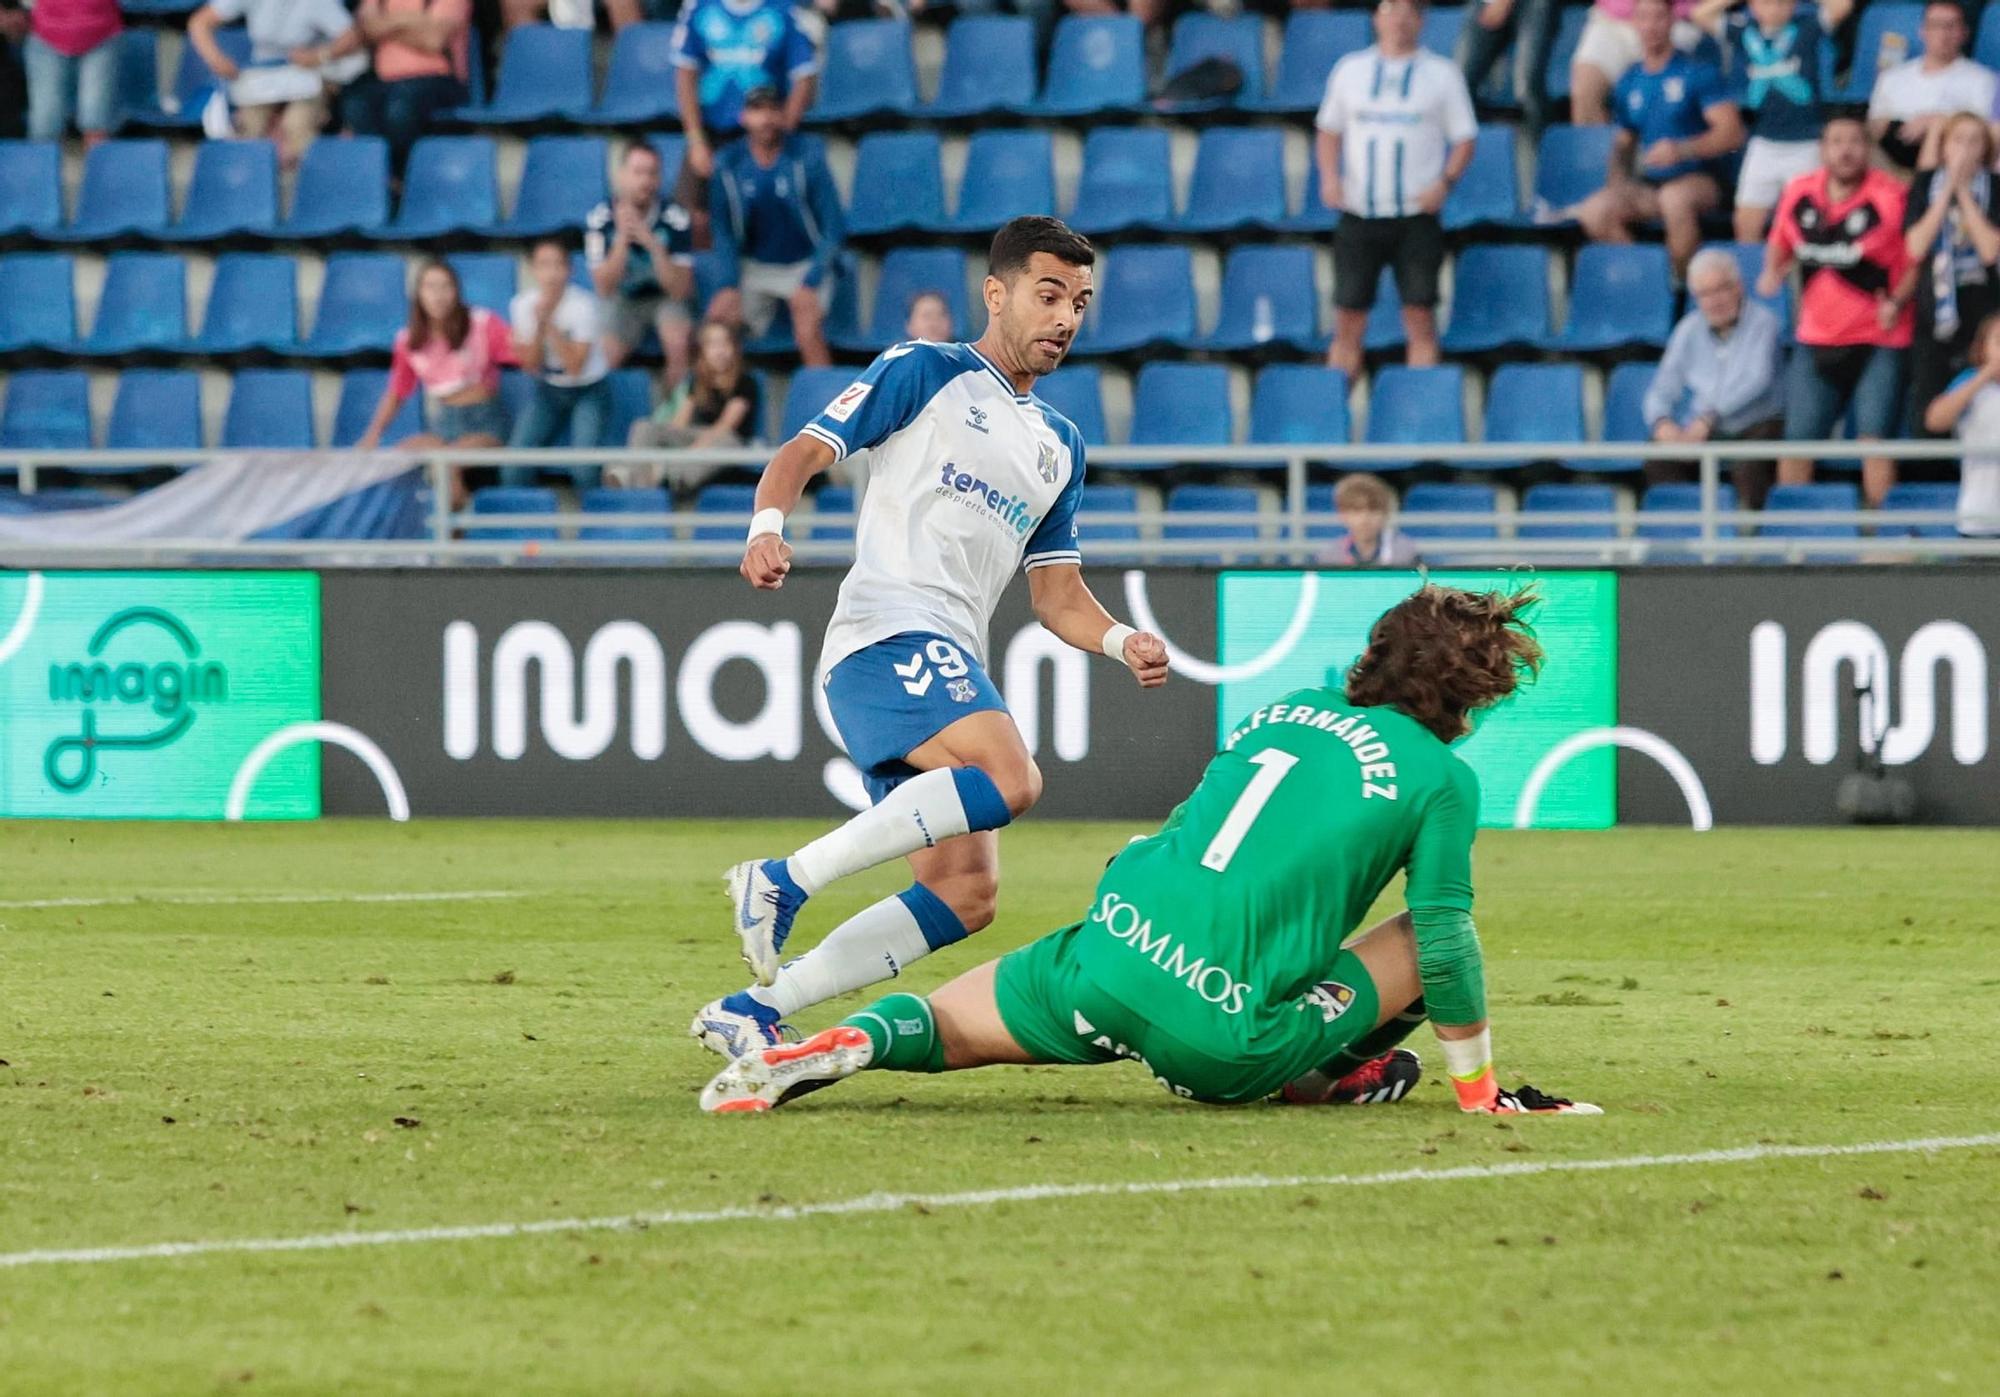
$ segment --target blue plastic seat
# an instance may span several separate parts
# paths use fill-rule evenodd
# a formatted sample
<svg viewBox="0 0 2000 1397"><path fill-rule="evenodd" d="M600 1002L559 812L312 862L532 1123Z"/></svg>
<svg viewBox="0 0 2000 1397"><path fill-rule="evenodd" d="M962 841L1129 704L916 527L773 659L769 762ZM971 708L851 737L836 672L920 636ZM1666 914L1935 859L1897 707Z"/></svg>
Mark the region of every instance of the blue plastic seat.
<svg viewBox="0 0 2000 1397"><path fill-rule="evenodd" d="M1263 19L1254 13L1224 19L1199 10L1184 15L1174 24L1164 76L1168 81L1208 58L1221 58L1235 63L1243 75L1242 87L1234 97L1155 104L1157 110L1172 113L1191 113L1219 110L1241 105L1253 106L1262 101L1264 88Z"/></svg>
<svg viewBox="0 0 2000 1397"><path fill-rule="evenodd" d="M458 109L458 119L474 126L531 124L562 119L587 119L592 93L592 33L585 29L560 28L544 24L519 25L507 34L497 83L490 103Z"/></svg>
<svg viewBox="0 0 2000 1397"><path fill-rule="evenodd" d="M306 371L278 369L246 369L235 373L218 445L225 449L264 450L311 449L315 444L311 377Z"/></svg>
<svg viewBox="0 0 2000 1397"><path fill-rule="evenodd" d="M267 140L205 141L196 148L194 169L180 221L165 235L172 242L203 242L241 235L274 236L278 219L278 171L275 145Z"/></svg>
<svg viewBox="0 0 2000 1397"><path fill-rule="evenodd" d="M474 491L470 500L474 515L514 515L555 514L560 506L554 489L536 486L489 486ZM547 525L510 524L503 525L484 524L467 527L464 536L468 540L491 541L554 541L560 536L557 528Z"/></svg>
<svg viewBox="0 0 2000 1397"><path fill-rule="evenodd" d="M956 233L991 233L1014 217L1029 214L1053 215L1057 209L1051 134L1046 128L976 130L969 141L956 212L924 226L929 231Z"/></svg>
<svg viewBox="0 0 2000 1397"><path fill-rule="evenodd" d="M652 374L641 368L627 367L614 370L608 377L611 394L611 408L604 427L602 445L622 449L628 441L632 425L651 416L654 411Z"/></svg>
<svg viewBox="0 0 2000 1397"><path fill-rule="evenodd" d="M857 378L857 371L851 368L827 367L823 368L801 368L791 375L781 417L780 440L789 441L810 421L821 413L831 401Z"/></svg>
<svg viewBox="0 0 2000 1397"><path fill-rule="evenodd" d="M1672 291L1667 253L1662 246L1591 244L1579 250L1571 279L1569 316L1561 332L1539 340L1541 347L1562 352L1608 351L1635 346L1663 348L1672 330Z"/></svg>
<svg viewBox="0 0 2000 1397"><path fill-rule="evenodd" d="M903 19L852 20L833 25L827 30L819 93L807 119L821 123L846 122L888 113L911 113L919 107L910 23Z"/></svg>
<svg viewBox="0 0 2000 1397"><path fill-rule="evenodd" d="M673 22L642 22L627 26L616 34L601 98L584 119L595 125L646 125L664 121L677 121L676 70L673 60Z"/></svg>
<svg viewBox="0 0 2000 1397"><path fill-rule="evenodd" d="M1305 536L1310 541L1338 542L1347 538L1347 530L1337 517L1336 498L1336 486L1329 484L1309 484L1306 491L1305 506L1306 519Z"/></svg>
<svg viewBox="0 0 2000 1397"><path fill-rule="evenodd" d="M935 119L967 118L1003 111L1024 109L1034 101L1036 81L1034 22L1029 18L1009 16L968 16L955 21L947 32L944 59L936 98L921 110L922 115Z"/></svg>
<svg viewBox="0 0 2000 1397"><path fill-rule="evenodd" d="M298 313L295 262L291 258L272 254L228 253L218 257L200 332L187 348L201 355L227 355L258 351L289 353L296 349L298 340Z"/></svg>
<svg viewBox="0 0 2000 1397"><path fill-rule="evenodd" d="M388 223L389 161L387 143L379 137L351 136L339 140L315 140L302 157L289 213L279 226L278 237L290 241L313 241L354 233L368 234Z"/></svg>
<svg viewBox="0 0 2000 1397"><path fill-rule="evenodd" d="M1466 436L1463 405L1463 374L1456 365L1419 368L1388 366L1373 373L1364 441L1369 445L1417 446L1464 443ZM1385 459L1367 467L1376 471L1404 468L1413 463L1408 459Z"/></svg>
<svg viewBox="0 0 2000 1397"><path fill-rule="evenodd" d="M423 241L446 235L484 230L500 221L495 143L487 136L429 136L419 139L412 148L401 202L394 220L371 235L384 240Z"/></svg>
<svg viewBox="0 0 2000 1397"><path fill-rule="evenodd" d="M1548 253L1539 246L1511 244L1474 246L1460 251L1455 262L1450 317L1440 343L1445 353L1478 354L1544 343L1552 333L1548 289Z"/></svg>
<svg viewBox="0 0 2000 1397"><path fill-rule="evenodd" d="M1644 400L1658 366L1651 362L1627 362L1616 365L1605 382L1601 440L1608 443L1637 443L1650 441L1651 434L1644 412ZM1595 471L1635 471L1642 468L1639 460L1614 461L1598 460L1589 464L1588 469Z"/></svg>
<svg viewBox="0 0 2000 1397"><path fill-rule="evenodd" d="M1095 235L1137 228L1165 228L1174 222L1169 134L1162 127L1097 127L1086 137L1076 201L1067 221L1078 232Z"/></svg>
<svg viewBox="0 0 2000 1397"><path fill-rule="evenodd" d="M458 275L465 304L491 311L505 319L509 317L512 300L517 290L517 261L513 255L506 253L474 253L456 252L447 255L445 261Z"/></svg>
<svg viewBox="0 0 2000 1397"><path fill-rule="evenodd" d="M858 145L853 183L853 199L847 215L847 231L852 236L869 237L938 225L944 218L940 139L934 131L869 132Z"/></svg>
<svg viewBox="0 0 2000 1397"><path fill-rule="evenodd" d="M1312 249L1302 244L1271 245L1240 245L1229 252L1223 268L1220 311L1216 328L1199 342L1198 347L1219 353L1290 347L1313 353L1325 346L1317 325L1318 298Z"/></svg>
<svg viewBox="0 0 2000 1397"><path fill-rule="evenodd" d="M1457 44L1466 16L1466 7L1462 5L1435 5L1426 8L1418 37L1419 47L1447 58L1454 58Z"/></svg>
<svg viewBox="0 0 2000 1397"><path fill-rule="evenodd" d="M2000 11L1989 5L1981 5L1980 16L1970 56L1977 62L1988 68L2000 67Z"/></svg>
<svg viewBox="0 0 2000 1397"><path fill-rule="evenodd" d="M1697 539L1701 534L1696 522L1657 522L1648 517L1664 513L1693 513L1701 508L1700 486L1696 484L1660 484L1649 487L1642 496L1636 532L1638 537L1658 541ZM1726 513L1738 508L1736 492L1731 484L1725 482L1718 485L1718 508ZM1718 536L1734 537L1738 531L1732 524L1719 526Z"/></svg>
<svg viewBox="0 0 2000 1397"><path fill-rule="evenodd" d="M1618 537L1616 518L1616 491L1609 485L1572 483L1545 483L1531 486L1524 495L1516 531L1518 537L1529 539L1614 539ZM1602 522L1580 523L1535 523L1532 517L1551 513L1603 515Z"/></svg>
<svg viewBox="0 0 2000 1397"><path fill-rule="evenodd" d="M1572 96L1571 70L1575 54L1588 19L1590 6L1564 5L1561 10L1556 34L1551 45L1549 58L1543 74L1543 88L1552 103L1567 101Z"/></svg>
<svg viewBox="0 0 2000 1397"><path fill-rule="evenodd" d="M513 210L489 231L494 236L510 238L536 238L580 229L589 210L607 198L607 143L603 138L591 136L538 136L529 141ZM645 26L633 25L626 32Z"/></svg>
<svg viewBox="0 0 2000 1397"><path fill-rule="evenodd" d="M1337 211L1327 208L1321 199L1319 174L1316 161L1309 161L1303 198L1298 211L1271 225L1273 231L1306 234L1330 232L1337 224L1339 216Z"/></svg>
<svg viewBox="0 0 2000 1397"><path fill-rule="evenodd" d="M1075 351L1087 354L1133 352L1158 344L1190 344L1197 336L1195 295L1190 250L1184 245L1125 246L1112 249L1102 260L1097 294Z"/></svg>
<svg viewBox="0 0 2000 1397"><path fill-rule="evenodd" d="M1141 367L1134 384L1134 403L1130 444L1134 446L1200 446L1229 445L1234 439L1228 371L1224 365L1175 362L1150 362ZM1123 470L1161 469L1171 464L1172 457L1157 462L1127 463Z"/></svg>
<svg viewBox="0 0 2000 1397"><path fill-rule="evenodd" d="M127 355L148 351L164 351L181 347L188 338L185 265L179 256L169 253L122 252L109 257L92 333L80 348L87 354L98 357Z"/></svg>
<svg viewBox="0 0 2000 1397"><path fill-rule="evenodd" d="M1237 103L1256 112L1304 113L1316 111L1323 99L1328 75L1339 58L1367 47L1373 42L1368 14L1360 10L1294 9L1286 21L1276 81L1268 97Z"/></svg>
<svg viewBox="0 0 2000 1397"><path fill-rule="evenodd" d="M0 491L0 513L11 514L34 513L55 513L102 508L119 502L121 497L109 491L93 487L76 486L56 487L43 486L30 496L10 491ZM98 467L85 469L105 470L109 468Z"/></svg>
<svg viewBox="0 0 2000 1397"><path fill-rule="evenodd" d="M1398 525L1403 533L1412 538L1459 539L1497 539L1497 526L1493 524L1463 523L1426 523L1423 516L1437 514L1485 514L1497 517L1497 494L1494 487L1482 484L1438 483L1420 483L1411 487L1403 499Z"/></svg>
<svg viewBox="0 0 2000 1397"><path fill-rule="evenodd" d="M1845 85L1835 85L1832 43L1822 45L1821 62L1822 100L1830 105L1867 104L1877 77L1877 62L1884 34L1899 33L1906 41L1905 53L1911 58L1922 57L1923 47L1919 31L1925 6L1920 3L1887 3L1883 0L1872 0L1855 18L1857 29L1850 72Z"/></svg>
<svg viewBox="0 0 2000 1397"><path fill-rule="evenodd" d="M1077 541L1085 546L1137 542L1142 536L1137 522L1138 492L1132 485L1087 484L1083 486L1078 502ZM1119 554L1094 547L1088 549L1092 560L1107 560ZM1092 514L1122 516L1109 519L1089 519Z"/></svg>
<svg viewBox="0 0 2000 1397"><path fill-rule="evenodd" d="M881 261L872 311L865 329L857 338L835 337L838 348L876 352L904 339L909 303L918 294L937 292L946 297L954 326L970 334L970 314L966 294L967 266L964 252L955 248L896 247Z"/></svg>
<svg viewBox="0 0 2000 1397"><path fill-rule="evenodd" d="M1277 128L1210 126L1200 136L1186 210L1171 225L1176 231L1198 234L1217 233L1281 223L1286 216L1283 135Z"/></svg>
<svg viewBox="0 0 2000 1397"><path fill-rule="evenodd" d="M1392 268L1385 267L1378 276L1376 296L1371 305L1363 332L1363 348L1369 355L1403 350L1407 338L1402 319L1400 295Z"/></svg>
<svg viewBox="0 0 2000 1397"><path fill-rule="evenodd" d="M1212 521L1165 523L1161 534L1165 541L1253 541L1259 538L1262 503L1257 490L1251 487L1203 484L1189 484L1176 487L1169 494L1165 507L1169 518L1193 514L1225 514L1246 516L1243 523ZM1213 564L1228 561L1232 555L1226 552L1188 557L1182 555L1182 561Z"/></svg>
<svg viewBox="0 0 2000 1397"><path fill-rule="evenodd" d="M667 490L661 487L594 487L580 492L579 503L582 513L589 517L671 513L672 503ZM588 524L579 529L578 539L590 541L637 542L667 541L673 537L671 528L663 524L630 525L605 522Z"/></svg>
<svg viewBox="0 0 2000 1397"><path fill-rule="evenodd" d="M63 253L26 252L0 255L0 353L32 348L66 351L74 346L77 336L73 258Z"/></svg>
<svg viewBox="0 0 2000 1397"><path fill-rule="evenodd" d="M1452 190L1440 215L1444 227L1452 232L1488 225L1516 225L1522 218L1515 158L1516 130L1508 124L1482 125L1475 139L1473 156L1462 179Z"/></svg>
<svg viewBox="0 0 2000 1397"><path fill-rule="evenodd" d="M158 31L152 28L132 26L120 33L117 60L117 110L120 121L131 121L136 114L158 111L160 106ZM134 6L126 4L121 11L128 16L135 14Z"/></svg>
<svg viewBox="0 0 2000 1397"><path fill-rule="evenodd" d="M753 514L756 486L746 484L724 483L704 486L697 494L694 505L696 515L719 518L724 522L696 524L692 533L695 541L740 541Z"/></svg>
<svg viewBox="0 0 2000 1397"><path fill-rule="evenodd" d="M386 388L388 375L384 369L352 369L342 376L330 444L337 449L352 447L364 434ZM424 432L422 393L413 393L402 401L381 439L383 447L391 447L409 437Z"/></svg>
<svg viewBox="0 0 2000 1397"><path fill-rule="evenodd" d="M154 129L195 130L201 126L203 104L218 82L193 44L184 43L171 86L171 100L163 103L155 92L151 100L124 107L123 116L128 125ZM213 33L218 45L230 59L242 67L249 62L251 47L247 29L240 24L217 28ZM138 81L141 75L135 70L127 93L136 97L146 89ZM128 14L134 9L129 2L124 7Z"/></svg>
<svg viewBox="0 0 2000 1397"><path fill-rule="evenodd" d="M1847 482L1824 482L1808 484L1781 484L1773 486L1766 499L1758 532L1761 538L1850 538L1859 536L1859 525L1789 520L1781 516L1802 512L1858 511L1861 506L1859 491L1854 484Z"/></svg>
<svg viewBox="0 0 2000 1397"><path fill-rule="evenodd" d="M1097 366L1085 363L1069 363L1037 381L1034 390L1036 396L1067 418L1078 430L1087 446L1105 445L1109 439L1102 397L1101 375Z"/></svg>
<svg viewBox="0 0 2000 1397"><path fill-rule="evenodd" d="M390 350L397 331L405 325L409 311L403 260L395 254L343 252L328 257L315 322L301 352L314 357L337 357L365 352L379 354Z"/></svg>
<svg viewBox="0 0 2000 1397"><path fill-rule="evenodd" d="M1524 217L1547 221L1580 203L1604 186L1616 127L1554 124L1542 131L1535 168L1534 190L1536 209Z"/></svg>
<svg viewBox="0 0 2000 1397"><path fill-rule="evenodd" d="M104 443L108 450L200 450L203 445L200 382L196 372L175 370L135 369L123 372L118 380Z"/></svg>
<svg viewBox="0 0 2000 1397"><path fill-rule="evenodd" d="M74 218L69 224L44 234L48 239L75 242L106 242L129 237L158 238L166 233L169 223L167 144L160 140L115 140L102 143L88 152Z"/></svg>
<svg viewBox="0 0 2000 1397"><path fill-rule="evenodd" d="M32 235L40 237L60 227L62 220L60 149L55 142L0 141L0 236Z"/></svg>
<svg viewBox="0 0 2000 1397"><path fill-rule="evenodd" d="M1080 117L1105 112L1137 109L1145 103L1146 91L1143 27L1131 16L1070 16L1058 21L1040 99L1021 108L1026 114L1047 117Z"/></svg>
<svg viewBox="0 0 2000 1397"><path fill-rule="evenodd" d="M0 448L15 450L87 450L93 446L88 377L83 372L70 370L25 370L6 375L4 406L0 411Z"/></svg>
<svg viewBox="0 0 2000 1397"><path fill-rule="evenodd" d="M1577 443L1585 439L1582 397L1583 368L1576 364L1508 364L1499 368L1488 382L1483 440L1487 443ZM1508 469L1525 463L1520 461L1485 461L1465 464L1472 469Z"/></svg>
<svg viewBox="0 0 2000 1397"><path fill-rule="evenodd" d="M1264 368L1257 376L1252 395L1249 441L1259 445L1349 443L1352 431L1348 402L1349 384L1345 373L1322 365L1280 364Z"/></svg>
<svg viewBox="0 0 2000 1397"><path fill-rule="evenodd" d="M1915 512L1942 512L1949 515L1956 513L1960 487L1952 483L1903 482L1892 486L1884 498L1875 531L1878 536L1901 536L1931 538L1950 538L1959 536L1955 522L1907 523L1895 516Z"/></svg>
<svg viewBox="0 0 2000 1397"><path fill-rule="evenodd" d="M684 163L686 144L685 137L678 133L661 134L656 132L645 139L659 155L662 163L663 188L671 190L677 182Z"/></svg>
<svg viewBox="0 0 2000 1397"><path fill-rule="evenodd" d="M824 542L852 542L855 536L856 497L852 487L830 484L821 487L813 497L813 508L806 535L809 540ZM840 516L846 516L845 522L832 522ZM827 517L829 522L820 522Z"/></svg>

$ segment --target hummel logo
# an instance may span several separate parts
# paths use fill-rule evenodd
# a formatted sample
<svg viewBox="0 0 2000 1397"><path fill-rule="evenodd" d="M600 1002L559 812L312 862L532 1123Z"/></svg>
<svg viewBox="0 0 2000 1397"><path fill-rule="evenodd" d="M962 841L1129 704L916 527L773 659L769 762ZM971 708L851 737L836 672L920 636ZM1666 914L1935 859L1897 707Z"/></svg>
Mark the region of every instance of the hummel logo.
<svg viewBox="0 0 2000 1397"><path fill-rule="evenodd" d="M988 415L986 411L976 406L970 406L966 425L983 434L990 434L987 425Z"/></svg>
<svg viewBox="0 0 2000 1397"><path fill-rule="evenodd" d="M911 656L907 664L892 663L892 670L903 679L903 686L909 695L921 697L927 692L933 680L933 674L925 667L923 656L921 652Z"/></svg>

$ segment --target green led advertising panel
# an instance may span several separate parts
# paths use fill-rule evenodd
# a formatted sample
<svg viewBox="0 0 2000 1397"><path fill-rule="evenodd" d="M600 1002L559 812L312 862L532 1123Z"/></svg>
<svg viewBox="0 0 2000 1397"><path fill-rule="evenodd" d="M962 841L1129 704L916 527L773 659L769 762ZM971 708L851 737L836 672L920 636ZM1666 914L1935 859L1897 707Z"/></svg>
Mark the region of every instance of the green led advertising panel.
<svg viewBox="0 0 2000 1397"><path fill-rule="evenodd" d="M222 819L233 780L261 741L285 727L319 718L319 583L313 574L242 572L0 573L0 817ZM266 764L247 791L246 819L316 818L320 809L318 744L307 742L287 747Z"/></svg>
<svg viewBox="0 0 2000 1397"><path fill-rule="evenodd" d="M1562 740L1585 729L1616 724L1617 578L1610 572L1538 573L1467 571L1432 571L1432 582L1471 589L1517 588L1532 580L1546 598L1535 624L1548 658L1541 680L1483 719L1476 733L1455 748L1480 777L1483 825L1511 827L1518 798L1537 762ZM1234 674L1221 686L1217 736L1225 736L1240 717L1292 690L1340 681L1339 677L1364 647L1373 620L1418 585L1411 573L1325 572L1222 573L1218 601L1222 664ZM1610 748L1577 755L1558 770L1541 795L1533 824L1546 828L1606 828L1616 816L1616 756Z"/></svg>

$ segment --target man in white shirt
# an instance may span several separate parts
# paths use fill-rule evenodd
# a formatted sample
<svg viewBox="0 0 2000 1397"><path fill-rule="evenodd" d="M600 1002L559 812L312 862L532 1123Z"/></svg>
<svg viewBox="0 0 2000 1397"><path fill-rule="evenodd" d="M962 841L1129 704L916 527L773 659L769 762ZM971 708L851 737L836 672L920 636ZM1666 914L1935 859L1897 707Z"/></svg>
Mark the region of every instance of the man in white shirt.
<svg viewBox="0 0 2000 1397"><path fill-rule="evenodd" d="M532 287L514 296L509 311L516 358L533 382L532 394L513 431L509 447L528 450L567 446L590 449L604 444L612 408L608 363L603 345L603 313L598 296L571 282L571 252L563 240L551 237L537 242L531 252ZM501 472L503 484L529 484L535 473L533 467L507 467ZM599 467L572 467L565 470L580 485L596 484Z"/></svg>
<svg viewBox="0 0 2000 1397"><path fill-rule="evenodd" d="M341 0L210 0L188 20L187 38L219 81L227 85L237 134L250 139L275 138L281 163L292 168L326 123L329 113L327 90L352 79L368 66L361 33ZM252 46L247 69L229 58L214 36L220 25L244 21Z"/></svg>
<svg viewBox="0 0 2000 1397"><path fill-rule="evenodd" d="M1967 111L1991 118L2000 77L1994 71L1962 56L1969 34L1965 13L1954 0L1932 0L1925 7L1921 24L1922 56L1891 67L1877 75L1867 112L1870 134L1891 162L1905 170L1912 169L1931 126L1958 112Z"/></svg>
<svg viewBox="0 0 2000 1397"><path fill-rule="evenodd" d="M1417 47L1424 10L1420 0L1380 0L1373 14L1377 45L1342 58L1332 70L1317 118L1316 156L1323 203L1342 214L1334 234L1336 332L1327 362L1352 377L1361 371L1361 340L1383 267L1394 266L1411 367L1438 363L1435 309L1444 243L1439 211L1471 160L1478 125L1462 71L1448 59Z"/></svg>

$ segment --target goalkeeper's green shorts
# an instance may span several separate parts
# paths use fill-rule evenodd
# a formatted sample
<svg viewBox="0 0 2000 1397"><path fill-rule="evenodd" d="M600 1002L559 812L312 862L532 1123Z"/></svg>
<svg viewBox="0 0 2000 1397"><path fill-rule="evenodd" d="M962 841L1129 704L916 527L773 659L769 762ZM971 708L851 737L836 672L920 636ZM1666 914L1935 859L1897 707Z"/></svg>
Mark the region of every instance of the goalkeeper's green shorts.
<svg viewBox="0 0 2000 1397"><path fill-rule="evenodd" d="M1074 953L1082 923L1055 931L1003 957L996 966L995 991L1000 1016L1015 1041L1042 1062L1092 1065L1126 1059L1138 1060L1166 1089L1182 1097L1214 1103L1241 1103L1262 1099L1331 1059L1375 1028L1380 998L1364 963L1350 950L1342 950L1326 978L1247 1048L1209 1035L1178 1032L1168 1026L1175 1004L1127 1005L1099 989Z"/></svg>

